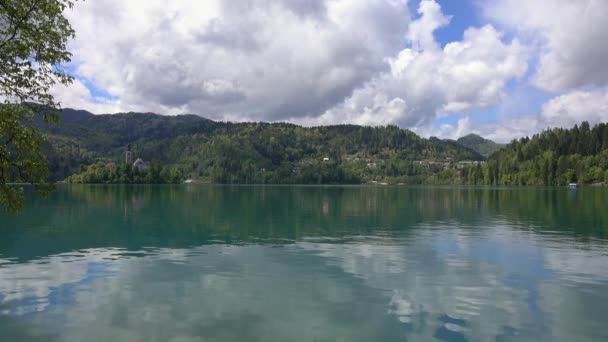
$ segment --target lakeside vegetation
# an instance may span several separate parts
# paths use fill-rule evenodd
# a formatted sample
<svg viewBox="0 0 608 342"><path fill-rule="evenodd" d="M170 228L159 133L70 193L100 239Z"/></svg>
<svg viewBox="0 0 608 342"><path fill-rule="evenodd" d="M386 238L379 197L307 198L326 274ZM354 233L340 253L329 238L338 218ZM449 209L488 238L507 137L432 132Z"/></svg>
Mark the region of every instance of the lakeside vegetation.
<svg viewBox="0 0 608 342"><path fill-rule="evenodd" d="M582 184L608 184L608 125L601 123L591 128L588 122L583 122L571 129L563 129L559 128L547 130L535 135L531 138L522 138L511 143L504 149L492 155L483 168L483 184L512 185L566 185L571 182ZM463 174L468 183L479 183L478 174Z"/></svg>
<svg viewBox="0 0 608 342"><path fill-rule="evenodd" d="M566 185L571 182L582 184L608 184L608 129L604 123L592 127L586 122L571 129L552 129L514 141L504 147L472 134L457 141L421 138L412 132L394 126L370 127L344 125L307 128L287 123L233 123L217 122L194 116L165 117L160 115L135 113L97 116L83 111L66 110L63 114L65 121L58 125L40 125L49 136L48 153L52 174L55 180L66 180L73 183L138 184L180 183L189 178L197 182L230 184L356 184L369 182L415 184L528 185ZM123 161L126 145L133 145L135 155L146 161L146 168L137 171ZM474 146L484 152L495 150L488 158L473 150Z"/></svg>
<svg viewBox="0 0 608 342"><path fill-rule="evenodd" d="M68 183L85 184L180 184L184 179L177 169L174 168L162 167L157 161L145 168L140 170L127 163L116 164L112 163L98 163L88 166L85 171L68 177L66 180Z"/></svg>
<svg viewBox="0 0 608 342"><path fill-rule="evenodd" d="M109 165L123 165L126 146L131 145L135 156L149 163L160 165L173 175L170 179L194 179L202 182L232 184L272 183L291 184L353 184L372 181L415 184L444 182L454 176L453 172L467 163L484 161L480 154L455 142L422 138L410 131L393 126L371 127L344 125L307 128L287 123L231 123L217 122L194 116L169 117L151 114L135 113L97 116L86 112L67 110L63 114L64 122L58 125L41 125L41 129L49 136L48 152L51 172L55 180L92 183L116 183L128 178L125 171L122 179ZM154 177L138 175L128 182L146 182Z"/></svg>

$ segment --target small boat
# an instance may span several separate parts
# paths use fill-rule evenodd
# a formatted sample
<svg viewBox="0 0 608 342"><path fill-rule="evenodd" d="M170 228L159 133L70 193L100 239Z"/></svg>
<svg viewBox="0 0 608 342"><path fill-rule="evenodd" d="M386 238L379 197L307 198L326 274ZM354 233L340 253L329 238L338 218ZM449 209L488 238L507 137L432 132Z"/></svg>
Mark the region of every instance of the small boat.
<svg viewBox="0 0 608 342"><path fill-rule="evenodd" d="M569 183L569 188L574 189L578 188L577 187L577 183Z"/></svg>

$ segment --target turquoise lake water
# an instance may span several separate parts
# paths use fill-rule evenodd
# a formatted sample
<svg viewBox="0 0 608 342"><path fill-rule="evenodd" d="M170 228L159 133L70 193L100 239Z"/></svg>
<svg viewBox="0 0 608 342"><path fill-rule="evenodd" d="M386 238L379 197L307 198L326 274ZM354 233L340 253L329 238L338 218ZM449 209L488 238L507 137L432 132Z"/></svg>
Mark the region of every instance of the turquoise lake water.
<svg viewBox="0 0 608 342"><path fill-rule="evenodd" d="M29 193L26 209L19 215L0 214L0 341L499 341L608 341L608 189L399 187L391 186L314 187L310 186L74 186L61 188L46 200Z"/></svg>

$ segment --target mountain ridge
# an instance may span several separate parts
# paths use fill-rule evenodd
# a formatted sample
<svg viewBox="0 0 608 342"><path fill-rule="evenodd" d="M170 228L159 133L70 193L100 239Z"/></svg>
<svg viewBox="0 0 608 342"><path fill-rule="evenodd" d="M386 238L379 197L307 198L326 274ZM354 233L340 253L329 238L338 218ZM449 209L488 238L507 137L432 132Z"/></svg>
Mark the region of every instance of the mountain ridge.
<svg viewBox="0 0 608 342"><path fill-rule="evenodd" d="M464 146L472 149L484 156L486 158L501 149L505 147L505 145L499 144L489 139L484 138L479 135L471 133L457 139L456 142Z"/></svg>
<svg viewBox="0 0 608 342"><path fill-rule="evenodd" d="M138 157L178 169L184 177L197 178L219 183L256 182L281 183L287 181L310 183L318 172L321 176L313 182L324 183L339 183L342 177L363 181L392 179L397 182L420 182L427 178L437 176L445 169L428 165L445 165L449 168L462 161L483 161L484 157L471 149L452 142L422 138L411 131L394 126L373 127L353 125L341 125L305 127L289 123L246 122L242 123L221 122L190 114L173 116L167 116L151 113L125 113L96 115L82 110L64 109L63 122L56 124L41 124L39 129L50 138L47 148L53 179L58 180L85 170L88 165L99 163L121 163L126 147L131 145ZM292 176L292 170L309 170L308 178ZM267 170L263 178L252 170ZM325 158L332 160L324 166L317 162Z"/></svg>

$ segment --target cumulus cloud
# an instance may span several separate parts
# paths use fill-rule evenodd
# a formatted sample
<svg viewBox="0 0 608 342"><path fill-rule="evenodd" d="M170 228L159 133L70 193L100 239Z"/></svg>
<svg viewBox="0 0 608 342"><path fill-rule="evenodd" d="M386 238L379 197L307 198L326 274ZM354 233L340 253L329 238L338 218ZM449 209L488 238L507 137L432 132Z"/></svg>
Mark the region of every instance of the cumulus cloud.
<svg viewBox="0 0 608 342"><path fill-rule="evenodd" d="M582 0L578 1L564 0L500 0L488 2L485 8L485 12L488 17L495 20L521 34L527 34L538 46L540 57L538 68L533 78L534 83L542 89L550 91L564 91L583 86L608 86L608 70L605 66L605 62L608 58L608 42L605 38L605 34L608 30L608 21L604 18L608 10L608 2L600 0Z"/></svg>
<svg viewBox="0 0 608 342"><path fill-rule="evenodd" d="M541 119L549 125L564 127L571 127L583 121L588 121L592 124L608 121L608 92L599 91L574 91L554 98L544 104L542 110Z"/></svg>
<svg viewBox="0 0 608 342"><path fill-rule="evenodd" d="M540 118L538 114L530 114L528 115L521 115L508 117L493 121L480 123L472 121L469 116L459 119L456 124L443 124L438 127L431 127L419 131L418 133L424 136L435 136L447 139L456 139L472 133L494 141L498 143L508 143L515 139L527 136L531 136L547 128L555 126Z"/></svg>
<svg viewBox="0 0 608 342"><path fill-rule="evenodd" d="M442 26L448 25L450 18L443 14L439 5L433 0L423 0L419 8L420 18L411 23L406 42L408 47L402 50L394 57L387 58L390 69L376 76L362 87L358 88L342 104L327 111L314 121L321 124L336 122L352 122L360 124L383 124L392 123L411 128L420 133L425 133L436 117L449 113L459 113L494 105L501 101L506 83L512 79L522 77L527 69L527 50L515 39L507 43L503 42L501 33L490 25L465 30L463 40L450 43L441 48L433 36L433 32Z"/></svg>
<svg viewBox="0 0 608 342"><path fill-rule="evenodd" d="M547 128L546 124L535 115L530 115L526 116L518 116L507 118L499 122L482 124L477 127L477 134L500 143L507 143L515 139L527 136L531 136L540 131Z"/></svg>
<svg viewBox="0 0 608 342"><path fill-rule="evenodd" d="M187 1L129 1L108 0L79 4L69 17L78 35L71 48L76 58L76 72L120 99L123 106L139 107L162 113L174 111L191 112L218 119L237 116L267 120L285 120L305 115L317 115L342 100L375 74L387 68L385 57L397 53L410 22L406 1L395 0L352 1L348 0L326 1L226 1L216 0L194 3Z"/></svg>
<svg viewBox="0 0 608 342"><path fill-rule="evenodd" d="M454 139L469 133L475 133L497 142L506 143L514 139L526 136L530 136L548 128L570 128L586 120L592 125L603 122L608 122L608 92L602 89L585 91L578 90L556 96L544 103L540 112L536 114L520 115L505 118L496 122L471 124L468 116L459 120L456 125L445 124L436 129L429 130L425 135L434 135Z"/></svg>
<svg viewBox="0 0 608 342"><path fill-rule="evenodd" d="M570 128L583 121L588 121L592 124L608 120L608 69L604 63L608 58L608 42L603 38L608 29L608 23L604 17L608 10L608 2L593 0L570 1L566 0L538 0L534 1L512 0L499 0L486 3L484 9L486 17L524 39L530 50L537 60L530 82L543 91L555 93L554 97L543 104L541 109L534 114L512 118L508 118L501 122L475 128L488 131L487 137L504 138L515 138L536 133L541 130L551 127L559 127Z"/></svg>
<svg viewBox="0 0 608 342"><path fill-rule="evenodd" d="M445 124L441 125L438 131L434 134L428 134L430 135L434 135L449 139L457 139L470 133L473 133L473 130L470 119L468 116L461 119L459 119L456 125Z"/></svg>
<svg viewBox="0 0 608 342"><path fill-rule="evenodd" d="M121 104L119 100L94 96L84 83L79 79L75 79L73 83L68 86L57 84L51 89L51 93L57 101L59 101L64 107L67 106L78 109L84 109L99 113L114 113L123 110L128 107Z"/></svg>
<svg viewBox="0 0 608 342"><path fill-rule="evenodd" d="M508 42L492 25L466 29L462 39L442 46L434 38L434 31L449 24L451 18L443 14L435 0L421 0L416 21L412 20L405 0L352 1L348 0L273 1L215 0L201 2L152 0L143 2L137 1L104 0L79 4L69 15L78 36L70 45L75 57L74 66L78 75L111 95L111 99L96 98L78 81L72 94L56 91L64 105L91 110L98 113L121 111L151 111L163 114L193 113L215 119L236 120L290 121L307 125L345 123L380 125L395 124L423 132L437 116L492 106L501 101L506 83L512 79L521 77L527 70L527 52L516 38Z"/></svg>

